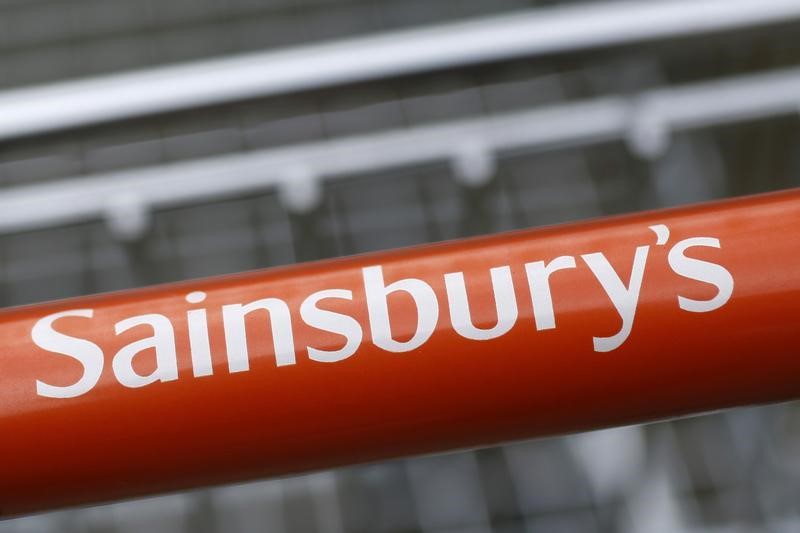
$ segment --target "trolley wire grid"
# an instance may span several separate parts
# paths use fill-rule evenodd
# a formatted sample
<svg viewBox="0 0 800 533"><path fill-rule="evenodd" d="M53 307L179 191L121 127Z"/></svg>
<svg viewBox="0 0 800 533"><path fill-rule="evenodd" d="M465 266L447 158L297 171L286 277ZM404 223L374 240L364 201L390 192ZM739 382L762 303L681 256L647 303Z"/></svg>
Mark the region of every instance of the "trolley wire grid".
<svg viewBox="0 0 800 533"><path fill-rule="evenodd" d="M223 274L793 187L800 184L800 96L791 104L800 50L797 2L632 2L627 4L466 0L253 2L248 0L187 2L6 0L0 4L0 206L0 303L11 306ZM798 407L796 403L733 410L691 418L534 440L440 456L412 458L93 507L63 510L0 522L0 531L308 532L795 531L800 527ZM526 27L557 18L564 28L597 15L610 39L588 31L567 44L555 30L546 46L521 48L479 58L454 54L438 65L411 62L379 74L362 68L355 55L340 56L351 76L215 96L213 68L242 64L248 56L268 63L291 53L333 53L332 45L358 48L367 38L413 46L419 37L444 38L436 29L487 28L504 21ZM34 119L22 109L59 108L58 92L184 70L213 72L203 82L214 97L165 107L145 86L135 95L150 104L107 115L64 109ZM564 113L602 102L616 102L613 131L589 136L595 122L573 118L570 142L552 142ZM331 148L369 149L388 137L407 140L411 156L395 162L337 155ZM485 127L509 118L526 135L550 112L542 141L494 144ZM452 144L432 158L419 158L413 145L435 138L417 134L467 124L476 130L445 130ZM178 181L193 169L210 171L223 160L228 179L210 179L211 191L203 195ZM673 14L672 23L623 34L617 31L634 12ZM240 162L290 153L293 159L268 171L234 172ZM176 189L143 186L133 178L172 175ZM665 95L671 104L667 113L647 114L648 95ZM308 161L325 151L325 163L343 168L332 180ZM76 199L67 218L46 201L53 194ZM676 125L665 119L673 114L714 118ZM100 107L109 94L93 93L85 108ZM118 182L125 195L91 188ZM694 26L695 9L718 10ZM720 87L741 95L732 99L714 97ZM150 193L171 196L168 202L151 201Z"/></svg>

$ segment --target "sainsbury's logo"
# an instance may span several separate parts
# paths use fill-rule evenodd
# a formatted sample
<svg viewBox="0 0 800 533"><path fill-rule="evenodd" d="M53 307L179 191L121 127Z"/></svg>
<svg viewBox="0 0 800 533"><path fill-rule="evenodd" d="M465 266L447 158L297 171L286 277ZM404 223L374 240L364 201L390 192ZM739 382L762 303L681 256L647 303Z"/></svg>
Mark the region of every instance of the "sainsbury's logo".
<svg viewBox="0 0 800 533"><path fill-rule="evenodd" d="M522 270L533 313L535 331L556 329L557 324L551 280L555 276L566 276L575 269L588 268L622 322L619 330L611 336L596 336L591 339L594 352L609 352L621 347L632 332L651 244L633 248L630 276L621 276L602 252L562 256L515 265L498 265L488 270L494 302L478 302L484 306L495 306L495 324L474 323L464 271L441 272L445 298L438 297L430 283L412 276L387 283L381 264L360 268L359 291L363 290L367 321L361 321L347 313L331 310L331 301L354 301L353 287L338 287L316 291L306 296L295 310L283 298L271 297L222 304L218 313L223 334L228 373L250 371L247 316L263 311L268 314L271 350L278 368L296 364L298 356L305 353L310 360L325 363L335 363L354 356L365 341L365 330L369 332L369 341L377 348L390 353L410 352L423 346L441 325L441 310L446 306L452 331L466 339L479 342L498 338L508 333L518 322L520 287L515 287L512 268ZM124 387L135 388L179 379L175 329L168 315L154 312L125 318L113 324L113 334L119 336L138 326L149 326L153 334L128 343L115 351L110 359L114 377ZM83 308L53 313L38 320L31 329L31 340L41 349L76 361L82 368L81 377L66 386L36 380L36 394L50 398L74 398L90 392L100 380L107 359L104 349L92 340L60 331L56 328L61 318L84 319L89 329L95 316L95 309ZM692 257L691 250L701 248L721 249L720 241L713 237L692 237L671 244L667 256L669 268L678 276L714 287L714 297L700 300L678 295L677 306L684 311L702 313L713 311L725 305L733 293L734 281L729 271L720 264ZM209 309L203 305L209 295L196 290L185 295L184 299L190 306L185 315L193 377L212 376L214 371L209 333ZM297 345L292 324L299 319L307 327L344 339L335 347L327 346ZM392 325L409 318L392 312L388 300L392 294L405 294L415 309L408 335L397 336ZM145 374L135 367L134 360L145 351L155 354L154 370ZM649 226L656 237L656 246L668 246L671 232L665 225Z"/></svg>

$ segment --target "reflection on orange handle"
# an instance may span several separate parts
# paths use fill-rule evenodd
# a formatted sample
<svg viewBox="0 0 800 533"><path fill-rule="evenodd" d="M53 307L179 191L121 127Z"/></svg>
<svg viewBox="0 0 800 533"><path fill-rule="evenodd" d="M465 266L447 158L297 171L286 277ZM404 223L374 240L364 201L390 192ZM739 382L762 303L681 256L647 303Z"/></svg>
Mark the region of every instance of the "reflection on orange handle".
<svg viewBox="0 0 800 533"><path fill-rule="evenodd" d="M7 310L0 314L0 458L0 514L6 515L415 454L492 444L510 440L656 419L738 405L780 401L800 396L800 309L800 191L789 192L420 247Z"/></svg>

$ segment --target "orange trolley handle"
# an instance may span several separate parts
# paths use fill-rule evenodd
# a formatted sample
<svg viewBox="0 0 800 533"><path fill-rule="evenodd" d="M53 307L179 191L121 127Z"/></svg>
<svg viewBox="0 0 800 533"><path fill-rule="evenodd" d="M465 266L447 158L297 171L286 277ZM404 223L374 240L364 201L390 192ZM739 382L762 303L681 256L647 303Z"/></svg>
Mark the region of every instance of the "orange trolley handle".
<svg viewBox="0 0 800 533"><path fill-rule="evenodd" d="M214 484L643 421L739 405L787 400L800 395L800 230L800 191L787 192L446 243L11 309L0 313L0 458L0 515L9 515Z"/></svg>

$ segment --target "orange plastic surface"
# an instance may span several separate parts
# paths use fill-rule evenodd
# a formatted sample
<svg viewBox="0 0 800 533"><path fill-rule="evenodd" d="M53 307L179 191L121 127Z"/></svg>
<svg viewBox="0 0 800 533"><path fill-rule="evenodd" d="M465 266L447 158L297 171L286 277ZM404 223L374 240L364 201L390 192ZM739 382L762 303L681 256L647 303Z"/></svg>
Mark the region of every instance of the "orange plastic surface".
<svg viewBox="0 0 800 533"><path fill-rule="evenodd" d="M663 418L733 406L787 400L800 395L800 191L789 192L480 238L5 310L0 315L0 458L0 514L7 515L235 481ZM206 310L192 315L194 341L189 340L189 310Z"/></svg>

